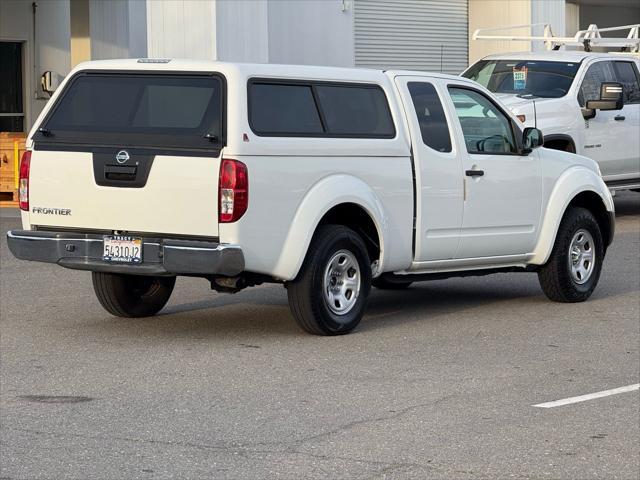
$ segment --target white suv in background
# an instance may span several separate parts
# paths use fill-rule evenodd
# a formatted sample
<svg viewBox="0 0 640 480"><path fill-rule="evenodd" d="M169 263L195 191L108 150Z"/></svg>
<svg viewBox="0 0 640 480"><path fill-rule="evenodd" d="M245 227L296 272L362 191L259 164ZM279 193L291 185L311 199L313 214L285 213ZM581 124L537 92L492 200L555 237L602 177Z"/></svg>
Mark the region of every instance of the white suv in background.
<svg viewBox="0 0 640 480"><path fill-rule="evenodd" d="M605 181L611 190L628 189L640 189L640 62L636 56L617 54L603 54L580 51L547 51L538 53L512 53L487 56L469 67L462 75L479 83L491 91L518 116L525 126L536 127L543 131L546 147L585 155L597 161ZM621 86L623 94L622 102L615 99Z"/></svg>

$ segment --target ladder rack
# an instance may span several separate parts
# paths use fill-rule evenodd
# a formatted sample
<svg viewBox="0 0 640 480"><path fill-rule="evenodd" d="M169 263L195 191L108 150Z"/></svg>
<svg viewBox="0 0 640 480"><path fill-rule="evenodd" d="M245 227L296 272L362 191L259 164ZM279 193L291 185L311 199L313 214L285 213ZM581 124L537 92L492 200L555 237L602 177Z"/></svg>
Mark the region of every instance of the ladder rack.
<svg viewBox="0 0 640 480"><path fill-rule="evenodd" d="M558 37L554 35L550 24L538 23L536 24L520 25L494 28L478 29L474 32L472 38L476 40L527 41L543 41L548 50L558 50L563 46L580 47L589 53L594 47L613 48L620 49L615 53L638 53L640 49L640 24L603 28L598 28L596 24L591 24L587 29L578 31L573 37ZM495 32L500 32L506 30L522 29L527 28L531 31L532 27L543 27L543 35L517 35L489 34ZM608 32L626 32L626 37L604 37L600 34Z"/></svg>

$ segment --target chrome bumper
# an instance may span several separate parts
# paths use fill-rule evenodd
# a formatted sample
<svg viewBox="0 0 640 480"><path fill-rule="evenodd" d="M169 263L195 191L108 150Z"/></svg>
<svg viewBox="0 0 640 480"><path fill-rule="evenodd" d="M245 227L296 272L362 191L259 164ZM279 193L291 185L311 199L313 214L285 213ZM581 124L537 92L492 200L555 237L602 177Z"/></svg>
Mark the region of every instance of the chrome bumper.
<svg viewBox="0 0 640 480"><path fill-rule="evenodd" d="M54 263L67 268L84 270L143 275L212 275L235 276L244 270L244 257L241 246L205 241L159 238L143 238L143 254L142 263L138 264L113 263L102 260L103 248L103 235L64 232L15 230L7 233L8 248L17 259Z"/></svg>

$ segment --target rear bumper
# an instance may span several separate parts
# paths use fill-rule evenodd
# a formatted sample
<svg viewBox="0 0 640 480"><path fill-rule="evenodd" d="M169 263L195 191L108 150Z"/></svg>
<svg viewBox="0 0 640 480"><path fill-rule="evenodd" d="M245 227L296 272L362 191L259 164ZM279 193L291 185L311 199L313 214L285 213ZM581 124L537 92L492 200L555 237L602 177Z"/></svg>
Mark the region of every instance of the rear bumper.
<svg viewBox="0 0 640 480"><path fill-rule="evenodd" d="M215 242L159 238L143 238L143 256L141 264L127 264L106 262L102 260L103 248L103 235L62 232L17 230L7 232L8 248L17 259L54 263L67 268L83 270L142 275L213 275L236 276L244 270L244 255L239 245L221 244Z"/></svg>

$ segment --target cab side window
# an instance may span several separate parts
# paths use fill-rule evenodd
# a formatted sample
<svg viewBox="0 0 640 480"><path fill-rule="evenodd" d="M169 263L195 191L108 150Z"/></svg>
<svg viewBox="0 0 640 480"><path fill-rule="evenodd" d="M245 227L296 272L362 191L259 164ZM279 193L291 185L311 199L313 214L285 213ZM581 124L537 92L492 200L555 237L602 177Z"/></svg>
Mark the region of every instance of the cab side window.
<svg viewBox="0 0 640 480"><path fill-rule="evenodd" d="M463 131L467 151L471 154L515 154L517 149L510 118L506 115L490 100L481 93L472 89L449 87L450 94Z"/></svg>
<svg viewBox="0 0 640 480"><path fill-rule="evenodd" d="M633 62L617 61L613 64L617 82L623 85L623 100L625 104L635 104L640 103L640 87L638 77L638 73Z"/></svg>
<svg viewBox="0 0 640 480"><path fill-rule="evenodd" d="M435 87L431 83L419 82L409 82L407 85L414 107L420 128L422 139L424 144L433 149L440 152L452 152L452 147L449 129L443 107Z"/></svg>
<svg viewBox="0 0 640 480"><path fill-rule="evenodd" d="M602 61L594 64L589 67L582 82L578 96L578 102L581 107L585 107L587 101L596 100L600 100L600 94L601 84L604 82L614 82L616 80L611 62L607 61Z"/></svg>

